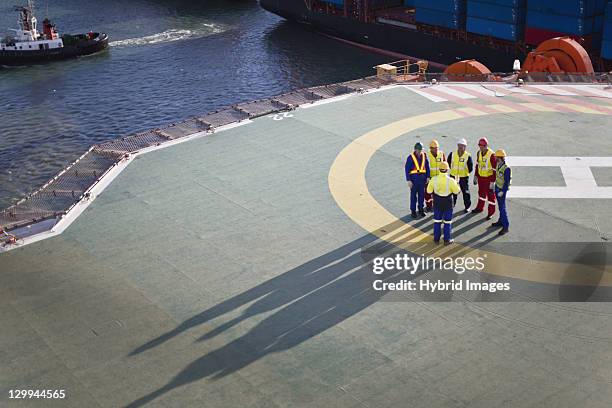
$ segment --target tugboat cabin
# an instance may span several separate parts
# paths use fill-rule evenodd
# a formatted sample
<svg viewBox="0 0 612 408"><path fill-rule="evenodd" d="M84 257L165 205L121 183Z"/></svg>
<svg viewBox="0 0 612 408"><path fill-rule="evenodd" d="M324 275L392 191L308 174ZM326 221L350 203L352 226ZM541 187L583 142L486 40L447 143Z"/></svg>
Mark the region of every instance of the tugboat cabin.
<svg viewBox="0 0 612 408"><path fill-rule="evenodd" d="M19 29L12 29L14 36L5 38L0 44L0 50L12 51L45 50L63 48L63 41L59 37L55 27L48 18L43 21L43 34L39 33L37 29L37 18L33 15L31 5L28 7L18 7L17 11L20 12L18 21L19 25Z"/></svg>

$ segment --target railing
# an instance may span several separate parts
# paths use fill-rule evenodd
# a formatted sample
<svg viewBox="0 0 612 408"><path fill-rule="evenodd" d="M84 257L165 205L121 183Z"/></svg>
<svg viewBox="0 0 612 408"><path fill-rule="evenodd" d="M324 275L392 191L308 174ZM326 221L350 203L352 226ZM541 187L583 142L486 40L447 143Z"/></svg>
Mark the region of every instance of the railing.
<svg viewBox="0 0 612 408"><path fill-rule="evenodd" d="M0 212L0 229L8 234L11 230L11 241L15 237L20 238L28 234L24 227L46 220L53 219L58 220L66 214L79 202L89 198L91 189L113 168L132 154L144 149L204 132L211 133L223 126L275 113L292 110L299 106L341 95L356 93L394 83L395 80L373 76L346 82L303 89L290 92L270 98L242 103L169 125L95 145L40 188L15 204ZM0 235L0 244L5 241L6 235Z"/></svg>
<svg viewBox="0 0 612 408"><path fill-rule="evenodd" d="M402 82L410 81L419 82L510 82L521 80L525 82L560 83L587 83L612 84L612 72L606 73L582 74L584 73L551 73L541 72L523 73L519 72L515 73L460 74L451 74L435 72L427 72L428 65L428 61L421 61L413 62L409 60L400 60L372 67L377 70L377 76L391 81Z"/></svg>

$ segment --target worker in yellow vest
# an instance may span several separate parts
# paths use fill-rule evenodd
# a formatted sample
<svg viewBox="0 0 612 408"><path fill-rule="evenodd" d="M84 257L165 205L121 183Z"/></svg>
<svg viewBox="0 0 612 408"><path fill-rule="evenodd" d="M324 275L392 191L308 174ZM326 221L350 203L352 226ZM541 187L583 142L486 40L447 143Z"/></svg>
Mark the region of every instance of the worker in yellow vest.
<svg viewBox="0 0 612 408"><path fill-rule="evenodd" d="M495 152L495 154L497 161L496 173L495 192L498 198L499 214L499 220L491 225L494 227L502 227L498 234L500 235L504 235L509 232L509 220L507 214L506 202L507 194L511 184L512 174L511 168L507 166L506 161L507 154L504 149L500 149Z"/></svg>
<svg viewBox="0 0 612 408"><path fill-rule="evenodd" d="M439 149L439 145L438 141L434 139L429 144L430 149L427 155L428 160L430 169L430 178L436 177L439 173L439 167L441 163L446 162L446 158L444 152ZM433 210L433 195L425 191L425 203L427 212Z"/></svg>
<svg viewBox="0 0 612 408"><path fill-rule="evenodd" d="M446 246L453 242L452 235L453 199L452 195L458 194L460 190L459 186L455 179L448 176L448 165L445 161L439 164L439 174L431 178L427 187L427 193L433 194L434 224L434 243L439 243L441 235L441 224L444 224L444 242Z"/></svg>
<svg viewBox="0 0 612 408"><path fill-rule="evenodd" d="M417 206L419 211L419 215L423 217L426 215L424 211L424 194L430 175L429 165L426 154L422 152L423 146L419 141L414 145L414 150L412 154L408 156L405 166L405 175L411 192L410 201L411 214L413 218L417 218Z"/></svg>
<svg viewBox="0 0 612 408"><path fill-rule="evenodd" d="M471 205L471 201L469 189L469 177L473 169L473 162L470 154L466 151L467 143L466 139L462 138L457 143L457 150L448 155L448 163L450 167L450 176L454 178L458 183L461 190L466 214L469 213ZM457 198L457 194L454 194L453 198L453 202L456 206Z"/></svg>
<svg viewBox="0 0 612 408"><path fill-rule="evenodd" d="M495 173L496 165L496 158L494 152L489 146L488 139L484 137L479 140L479 150L477 154L476 164L476 168L474 172L474 185L478 185L478 202L476 208L472 210L472 213L479 213L483 212L485 203L488 203L488 211L487 220L491 219L495 212L496 202L494 188L496 177Z"/></svg>

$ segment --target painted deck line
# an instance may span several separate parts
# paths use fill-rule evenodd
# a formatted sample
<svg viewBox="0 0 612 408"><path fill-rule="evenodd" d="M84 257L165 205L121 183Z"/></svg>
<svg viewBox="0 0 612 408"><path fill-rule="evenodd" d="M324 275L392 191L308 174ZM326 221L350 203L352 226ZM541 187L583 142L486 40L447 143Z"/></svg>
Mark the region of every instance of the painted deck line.
<svg viewBox="0 0 612 408"><path fill-rule="evenodd" d="M478 98L481 101L477 101L459 98L448 94L448 97L450 101L455 103L461 107L465 107L474 109L477 111L488 113L499 113L499 110L490 108L488 104L482 103L483 100L491 100L502 104L506 103L511 104L511 108L517 111L525 111L526 109L522 108L520 105L502 101L503 98L499 98L492 96L487 96L479 94L473 91L466 90L466 92L473 92L478 96L474 96L474 98ZM436 95L438 92L438 87L431 89L428 91ZM464 114L468 112L462 112L456 109L455 110L460 114ZM474 116L468 114L470 116Z"/></svg>
<svg viewBox="0 0 612 408"><path fill-rule="evenodd" d="M477 96L457 90L447 85L436 85L438 86L434 86L435 90L444 94L446 94L462 99L475 99L476 97Z"/></svg>
<svg viewBox="0 0 612 408"><path fill-rule="evenodd" d="M520 110L516 109L515 109L509 105L503 104L490 104L492 105L487 105L488 108L504 113L511 113L520 112Z"/></svg>
<svg viewBox="0 0 612 408"><path fill-rule="evenodd" d="M531 95L538 94L541 92L535 92L531 90L525 88L510 84L506 85L500 84L491 84L487 86L493 89L498 90L505 93L509 95L512 94L526 94Z"/></svg>
<svg viewBox="0 0 612 408"><path fill-rule="evenodd" d="M487 113L497 113L497 111L490 109L484 104L474 101L451 95L450 93L445 94L439 91L438 86L428 89L428 92L438 96L442 97L446 96L449 101L453 102L461 107L466 107L470 108ZM461 114L468 114L470 113L458 111ZM477 98L475 95L473 99Z"/></svg>
<svg viewBox="0 0 612 408"><path fill-rule="evenodd" d="M531 156L508 156L508 165L520 167L522 166L535 167L566 167L570 168L585 167L612 167L612 157L601 156L583 157L561 156L541 156L537 157Z"/></svg>
<svg viewBox="0 0 612 408"><path fill-rule="evenodd" d="M465 91L469 93L473 93L474 95L478 95L479 98L486 101L492 102L492 105L499 106L505 106L509 109L504 112L514 112L530 110L536 110L531 108L528 106L524 106L521 104L511 101L506 98L497 96L489 96L482 94L475 90L466 88ZM484 109L488 109L497 112L502 111L498 108L493 108L489 104L485 105L482 105ZM465 104L465 102L459 101L457 102Z"/></svg>
<svg viewBox="0 0 612 408"><path fill-rule="evenodd" d="M545 94L550 94L562 96L578 96L578 93L568 91L556 85L528 85L524 88L529 89L535 88L534 92L542 92Z"/></svg>
<svg viewBox="0 0 612 408"><path fill-rule="evenodd" d="M453 84L448 86L452 88L460 88L463 90L472 91L469 93L473 94L476 93L492 97L502 97L508 94L507 93L496 89L490 89L487 85L483 84Z"/></svg>
<svg viewBox="0 0 612 408"><path fill-rule="evenodd" d="M547 95L551 102L557 104L565 104L581 106L589 109L579 111L585 113L594 113L593 111L597 111L596 113L612 114L612 106L607 106L603 104L597 103L592 103L593 99L597 99L599 101L606 101L606 98L592 98L579 95L570 96L562 95ZM565 105L563 109L567 108L571 110L577 110ZM539 102L542 99L538 98ZM612 103L612 100L609 101Z"/></svg>
<svg viewBox="0 0 612 408"><path fill-rule="evenodd" d="M424 89L428 89L430 87L424 87L421 85L417 86L405 86L405 89L409 90L419 95L424 97L433 102L445 102L449 100L447 99L442 97L428 92Z"/></svg>
<svg viewBox="0 0 612 408"><path fill-rule="evenodd" d="M456 111L463 112L467 114L469 116L481 116L489 114L489 112L486 112L482 110L473 108L471 107L462 107L464 108L460 108L456 109Z"/></svg>
<svg viewBox="0 0 612 408"><path fill-rule="evenodd" d="M597 96L612 99L612 89L606 90L607 87L603 86L580 85L576 85L566 84L568 85L563 85L563 87L572 89L578 91L579 95L588 96Z"/></svg>
<svg viewBox="0 0 612 408"><path fill-rule="evenodd" d="M560 111L549 104L542 104L534 102L526 102L528 103L523 103L519 104L530 110L538 111L543 112L556 112Z"/></svg>
<svg viewBox="0 0 612 408"><path fill-rule="evenodd" d="M298 106L296 109L308 109L335 102L347 99L355 95L351 94L348 94L344 95L340 95L335 97L314 102L310 104Z"/></svg>
<svg viewBox="0 0 612 408"><path fill-rule="evenodd" d="M590 107L585 104L571 103L560 103L556 104L574 111L582 113L597 114L602 114L604 115L612 113L612 110L608 109L604 107L598 108L594 108Z"/></svg>
<svg viewBox="0 0 612 408"><path fill-rule="evenodd" d="M543 199L612 199L612 187L599 187L595 189L586 188L572 189L565 187L533 186L514 186L509 190L508 197L511 198L529 198L536 197Z"/></svg>
<svg viewBox="0 0 612 408"><path fill-rule="evenodd" d="M546 101L541 98L537 98L536 95L519 94L515 94L513 97L520 100L525 102L520 102L519 104L531 109L535 111L546 112L558 112L556 111L565 112L573 112L573 110L555 103Z"/></svg>

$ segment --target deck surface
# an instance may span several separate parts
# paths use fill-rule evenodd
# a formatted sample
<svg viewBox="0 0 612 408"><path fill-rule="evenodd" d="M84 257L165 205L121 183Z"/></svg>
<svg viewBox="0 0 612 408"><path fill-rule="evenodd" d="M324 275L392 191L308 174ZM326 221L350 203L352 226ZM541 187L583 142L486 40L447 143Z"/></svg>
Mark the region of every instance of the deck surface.
<svg viewBox="0 0 612 408"><path fill-rule="evenodd" d="M0 406L116 407L120 406L279 407L607 407L612 399L612 303L587 301L606 299L612 286L607 242L612 238L611 200L605 187L612 187L612 90L601 86L551 86L515 88L461 84L433 87L399 86L259 119L245 125L138 156L63 234L0 255ZM505 272L479 275L475 279L508 279L516 290L500 299L449 294L439 298L415 295L399 298L372 290L371 256L389 252L388 242L412 244L412 237L431 233L431 218L410 221L403 165L415 142L437 138L448 153L460 137L467 138L471 153L482 135L514 157L603 158L591 169L592 183L579 165L567 170L534 162L516 163L509 209L512 233L499 238L481 216L455 216L457 245L503 255L520 265L530 260L571 264L598 254L599 278L584 286L574 272ZM9 389L65 389L68 398L62 401L8 400ZM535 196L528 186L557 187L548 199ZM587 198L574 197L576 188Z"/></svg>

